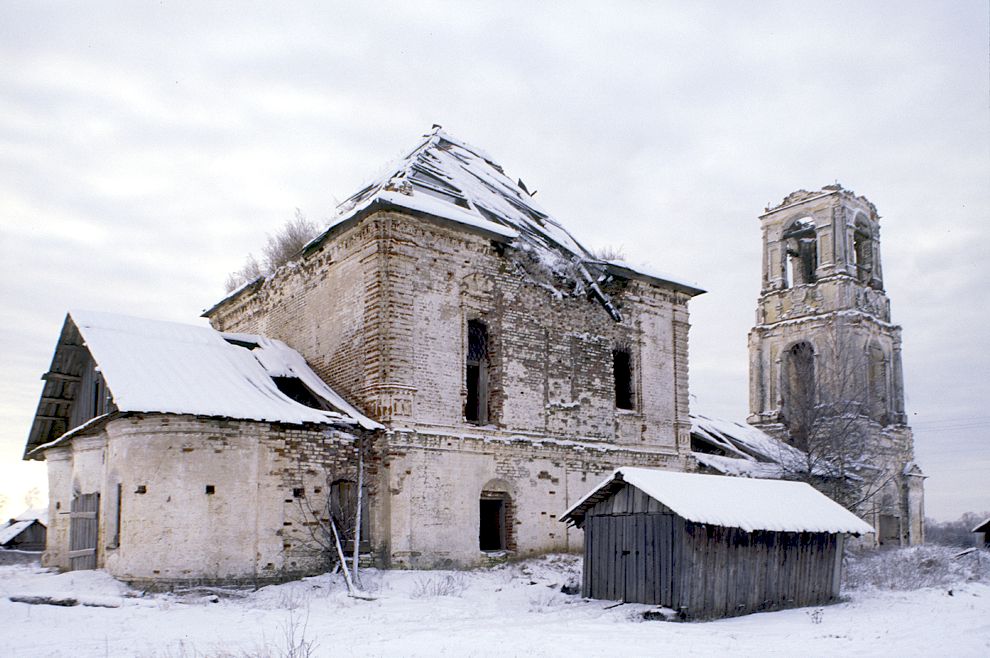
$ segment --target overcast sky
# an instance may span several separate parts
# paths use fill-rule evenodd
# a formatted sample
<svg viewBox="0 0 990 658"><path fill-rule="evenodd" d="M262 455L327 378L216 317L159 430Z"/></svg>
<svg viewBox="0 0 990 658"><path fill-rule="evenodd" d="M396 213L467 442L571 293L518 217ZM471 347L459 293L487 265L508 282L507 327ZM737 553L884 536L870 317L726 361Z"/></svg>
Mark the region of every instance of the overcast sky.
<svg viewBox="0 0 990 658"><path fill-rule="evenodd" d="M710 292L691 301L691 410L742 420L747 416L747 333L753 321L760 276L759 213L792 192L838 182L873 201L881 212L883 269L894 321L903 326L907 401L919 462L927 474L927 513L943 520L990 509L990 368L987 252L990 236L990 97L988 3L975 2L591 3L278 3L0 3L0 489L12 514L23 508L24 489L45 486L44 466L19 461L65 311L78 307L190 322L222 296L225 277L300 208L311 219L324 223L335 205L436 124L487 152L538 193L538 200L589 247L620 246L628 259L699 283Z"/></svg>

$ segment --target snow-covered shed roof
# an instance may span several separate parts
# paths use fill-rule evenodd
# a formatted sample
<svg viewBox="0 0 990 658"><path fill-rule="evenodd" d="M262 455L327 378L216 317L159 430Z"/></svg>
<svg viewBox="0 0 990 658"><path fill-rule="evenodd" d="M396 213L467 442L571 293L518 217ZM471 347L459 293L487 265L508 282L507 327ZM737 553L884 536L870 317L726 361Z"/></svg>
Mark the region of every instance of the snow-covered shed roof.
<svg viewBox="0 0 990 658"><path fill-rule="evenodd" d="M19 521L28 521L37 520L47 526L49 515L49 507L40 507L38 508L31 508L27 509L23 512L15 517L14 520Z"/></svg>
<svg viewBox="0 0 990 658"><path fill-rule="evenodd" d="M46 384L27 446L28 452L50 441L53 435L69 431L70 407L59 403L72 403L75 392L64 385L79 380L90 356L93 364L103 378L117 412L160 412L297 424L310 423L346 423L370 429L381 426L360 413L319 379L299 354L280 341L252 335L225 336L212 328L89 311L70 311L49 372L44 377ZM279 389L277 378L298 378L320 408L301 404ZM48 423L61 420L61 431L53 431ZM58 393L48 387L61 386Z"/></svg>
<svg viewBox="0 0 990 658"><path fill-rule="evenodd" d="M509 177L501 166L483 151L454 137L435 126L408 154L387 166L380 175L338 206L336 215L327 230L311 242L304 251L312 250L328 238L376 209L402 209L481 232L492 238L531 252L553 271L567 271L578 280L579 284L598 299L615 320L620 320L619 311L598 285L610 275L648 280L690 295L705 292L694 283L680 280L623 262L602 260L595 257L566 230L560 222L534 200L533 195L521 180ZM241 292L236 290L218 304ZM204 312L210 314L216 306Z"/></svg>
<svg viewBox="0 0 990 658"><path fill-rule="evenodd" d="M818 532L863 534L873 532L871 527L853 514L806 483L752 478L739 478L628 467L617 469L565 512L560 520L582 525L586 511L626 484L636 487L688 521L741 529L748 532L759 530L782 532Z"/></svg>
<svg viewBox="0 0 990 658"><path fill-rule="evenodd" d="M0 546L8 544L29 528L36 523L45 525L35 518L29 520L11 520L4 524L0 524Z"/></svg>
<svg viewBox="0 0 990 658"><path fill-rule="evenodd" d="M981 532L990 533L990 517L978 525L971 530L972 533Z"/></svg>

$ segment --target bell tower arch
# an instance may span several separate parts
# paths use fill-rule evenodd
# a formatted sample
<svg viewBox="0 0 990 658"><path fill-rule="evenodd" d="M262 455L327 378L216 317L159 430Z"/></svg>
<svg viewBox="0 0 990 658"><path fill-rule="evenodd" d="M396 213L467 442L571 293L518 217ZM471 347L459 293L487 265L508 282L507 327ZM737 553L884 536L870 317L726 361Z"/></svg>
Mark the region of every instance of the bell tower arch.
<svg viewBox="0 0 990 658"><path fill-rule="evenodd" d="M844 430L855 449L839 438L840 450L862 450L868 461L881 468L901 487L921 487L920 471L916 482L903 474L913 462L913 437L906 423L901 356L901 328L891 323L889 302L884 289L881 261L879 216L872 202L836 184L812 192L800 190L787 196L779 205L768 207L760 217L763 246L761 290L757 304L756 322L749 336L750 368L750 413L748 422L800 448L813 449L824 433L836 433L837 419L853 419ZM923 510L907 508L908 494L885 497L896 501L895 509L881 509L878 501L870 512L877 528L882 510L889 538L890 518L898 517L900 542L921 542ZM835 445L835 435L827 439Z"/></svg>

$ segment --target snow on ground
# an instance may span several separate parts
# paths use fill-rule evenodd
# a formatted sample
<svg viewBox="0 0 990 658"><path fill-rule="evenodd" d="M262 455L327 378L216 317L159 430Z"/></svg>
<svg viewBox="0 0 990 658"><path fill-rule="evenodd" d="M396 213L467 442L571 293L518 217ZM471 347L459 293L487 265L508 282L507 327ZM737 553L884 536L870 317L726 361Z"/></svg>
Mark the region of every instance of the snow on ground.
<svg viewBox="0 0 990 658"><path fill-rule="evenodd" d="M707 623L672 623L641 620L649 606L586 600L559 592L562 584L576 582L580 572L579 557L559 555L477 571L364 571L364 586L378 598L370 602L348 598L341 577L322 576L220 598L205 593L141 595L99 571L56 574L34 566L0 566L0 654L7 656L140 656L157 657L285 655L292 644L312 642L312 656L617 656L667 654L803 655L880 654L990 656L990 583L972 582L910 591L854 590L839 605L765 613ZM14 603L10 595L71 596L82 603L74 608Z"/></svg>

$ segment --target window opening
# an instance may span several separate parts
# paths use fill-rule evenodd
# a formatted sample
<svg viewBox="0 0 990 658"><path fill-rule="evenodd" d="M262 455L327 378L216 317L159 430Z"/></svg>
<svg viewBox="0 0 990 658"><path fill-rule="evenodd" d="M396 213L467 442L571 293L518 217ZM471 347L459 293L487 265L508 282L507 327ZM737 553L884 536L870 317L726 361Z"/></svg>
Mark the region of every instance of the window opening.
<svg viewBox="0 0 990 658"><path fill-rule="evenodd" d="M316 409L325 410L331 409L319 398L297 377L272 377L272 381L276 384L277 388L287 397L305 406Z"/></svg>
<svg viewBox="0 0 990 658"><path fill-rule="evenodd" d="M466 382L467 398L465 404L464 417L469 422L483 424L488 422L488 401L489 363L488 331L485 323L479 320L468 320L468 346L466 358Z"/></svg>
<svg viewBox="0 0 990 658"><path fill-rule="evenodd" d="M508 497L505 493L483 492L480 501L479 549L483 551L494 551L507 550L508 546L507 517Z"/></svg>
<svg viewBox="0 0 990 658"><path fill-rule="evenodd" d="M853 254L854 263L856 267L856 272L858 280L864 283L868 283L872 275L872 240L867 228L861 225L857 225L854 235Z"/></svg>
<svg viewBox="0 0 990 658"><path fill-rule="evenodd" d="M784 271L784 287L814 283L816 279L816 272L818 264L817 241L815 225L811 218L803 218L796 221L783 233L782 238L786 241Z"/></svg>
<svg viewBox="0 0 990 658"><path fill-rule="evenodd" d="M783 405L782 414L791 434L792 441L800 447L806 444L809 431L816 412L815 389L815 373L814 352L812 346L806 342L800 342L790 348L785 354L783 380Z"/></svg>
<svg viewBox="0 0 990 658"><path fill-rule="evenodd" d="M633 372L631 355L629 351L624 349L617 349L612 352L613 358L615 405L618 409L630 410L634 409Z"/></svg>

